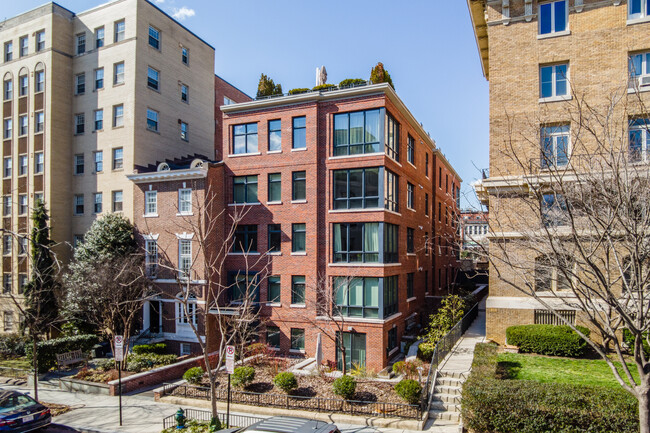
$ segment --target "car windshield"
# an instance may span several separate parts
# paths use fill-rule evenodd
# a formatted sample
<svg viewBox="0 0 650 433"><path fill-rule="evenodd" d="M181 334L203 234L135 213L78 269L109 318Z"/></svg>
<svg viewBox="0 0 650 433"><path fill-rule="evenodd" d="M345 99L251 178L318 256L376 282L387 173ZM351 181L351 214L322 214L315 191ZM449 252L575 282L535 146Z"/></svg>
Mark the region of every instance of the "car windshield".
<svg viewBox="0 0 650 433"><path fill-rule="evenodd" d="M32 399L25 395L10 393L2 394L0 394L0 413L8 412L22 409L37 403Z"/></svg>

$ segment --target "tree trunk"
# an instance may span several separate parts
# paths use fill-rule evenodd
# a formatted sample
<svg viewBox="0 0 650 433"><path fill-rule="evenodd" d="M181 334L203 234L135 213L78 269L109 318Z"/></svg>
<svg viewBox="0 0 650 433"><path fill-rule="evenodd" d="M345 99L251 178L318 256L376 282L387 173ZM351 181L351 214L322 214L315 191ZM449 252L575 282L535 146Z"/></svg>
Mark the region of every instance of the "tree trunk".
<svg viewBox="0 0 650 433"><path fill-rule="evenodd" d="M211 396L210 394L211 406L212 418L218 417L217 416L217 408L216 389L215 382L216 378L212 377L210 377L210 390Z"/></svg>
<svg viewBox="0 0 650 433"><path fill-rule="evenodd" d="M639 415L640 433L650 433L650 387L647 387L643 390L638 391L637 397L639 405Z"/></svg>
<svg viewBox="0 0 650 433"><path fill-rule="evenodd" d="M34 385L34 398L37 402L38 400L38 363L37 344L36 337L37 336L33 335L33 365L34 373L33 377Z"/></svg>

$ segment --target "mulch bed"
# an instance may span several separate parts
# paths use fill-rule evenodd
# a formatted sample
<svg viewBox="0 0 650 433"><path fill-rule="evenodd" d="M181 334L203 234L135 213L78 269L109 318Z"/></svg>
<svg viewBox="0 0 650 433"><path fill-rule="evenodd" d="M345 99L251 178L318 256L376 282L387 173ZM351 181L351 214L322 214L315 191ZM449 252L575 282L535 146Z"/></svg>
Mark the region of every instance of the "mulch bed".
<svg viewBox="0 0 650 433"><path fill-rule="evenodd" d="M42 404L50 409L52 416L55 417L59 415L61 415L68 412L73 409L69 406L65 405L44 402L40 404Z"/></svg>

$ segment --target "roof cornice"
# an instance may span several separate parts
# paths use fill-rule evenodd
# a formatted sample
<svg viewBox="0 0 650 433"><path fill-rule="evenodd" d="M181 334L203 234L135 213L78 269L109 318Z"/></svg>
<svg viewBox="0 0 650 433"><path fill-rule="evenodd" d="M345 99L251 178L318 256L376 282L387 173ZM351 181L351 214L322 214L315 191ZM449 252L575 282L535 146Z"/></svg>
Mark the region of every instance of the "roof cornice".
<svg viewBox="0 0 650 433"><path fill-rule="evenodd" d="M151 182L200 179L207 177L208 169L207 167L201 167L199 168L150 172L144 173L136 173L125 176L135 184Z"/></svg>
<svg viewBox="0 0 650 433"><path fill-rule="evenodd" d="M467 0L467 4L474 32L477 47L483 72L486 79L489 80L489 51L487 27L485 7L486 7L486 0Z"/></svg>

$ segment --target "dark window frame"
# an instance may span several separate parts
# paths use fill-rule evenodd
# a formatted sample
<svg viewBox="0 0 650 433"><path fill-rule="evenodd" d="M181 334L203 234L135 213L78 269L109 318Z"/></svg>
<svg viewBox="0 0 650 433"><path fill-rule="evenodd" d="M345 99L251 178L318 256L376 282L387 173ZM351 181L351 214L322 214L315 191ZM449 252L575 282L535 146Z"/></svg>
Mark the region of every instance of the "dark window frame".
<svg viewBox="0 0 650 433"><path fill-rule="evenodd" d="M232 253L258 253L258 229L256 224L242 224L235 227L232 249Z"/></svg>
<svg viewBox="0 0 650 433"><path fill-rule="evenodd" d="M233 176L233 204L254 204L259 203L258 190L258 175L246 175L244 176ZM244 201L242 202L236 201L237 193L236 195L236 190L239 185L243 185L244 197ZM252 197L248 196L253 194L251 189L254 184L255 186L255 200L251 202Z"/></svg>
<svg viewBox="0 0 650 433"><path fill-rule="evenodd" d="M277 253L281 252L281 245L282 241L281 237L282 235L281 224L267 224L267 235L268 251Z"/></svg>
<svg viewBox="0 0 650 433"><path fill-rule="evenodd" d="M269 173L267 180L268 184L267 191L267 201L270 203L277 203L281 202L282 198L282 194L281 187L282 183L281 178L281 173ZM273 196L277 193L277 199Z"/></svg>
<svg viewBox="0 0 650 433"><path fill-rule="evenodd" d="M382 152L382 141L384 126L383 118L384 108L373 109L334 114L333 123L334 127L333 148L332 152L333 156L342 156ZM350 143L350 138L352 134L350 124L350 119L352 115L357 115L363 112L362 133L362 142L358 143ZM377 135L376 140L368 140L372 135L368 136L368 123L367 119L368 113L376 113L377 117ZM337 129L336 126L338 119L346 119L347 125L345 129L347 133L344 141L342 134L336 131L343 131L343 128Z"/></svg>
<svg viewBox="0 0 650 433"><path fill-rule="evenodd" d="M292 253L302 253L306 252L306 223L292 223ZM302 246L301 248L300 241L302 238Z"/></svg>
<svg viewBox="0 0 650 433"><path fill-rule="evenodd" d="M292 172L292 201L302 201L306 200L306 171L296 171ZM299 190L302 183L302 191ZM299 195L300 192L302 192L302 196Z"/></svg>
<svg viewBox="0 0 650 433"><path fill-rule="evenodd" d="M306 149L307 145L306 128L306 116L298 116L292 118L292 149ZM304 126L300 125L296 126L296 121L301 122L299 121L304 120Z"/></svg>
<svg viewBox="0 0 650 433"><path fill-rule="evenodd" d="M332 174L333 190L333 209L352 209L381 208L380 203L384 183L382 178L385 174L384 167L365 167L350 169L334 170ZM361 172L361 195L352 196L352 187L351 176L357 172ZM371 181L368 180L368 175L374 171L376 171L377 186L376 184L377 195L367 195L367 191ZM345 173L345 184L346 188L345 193L340 189L338 179ZM361 206L353 206L352 203L360 202Z"/></svg>

